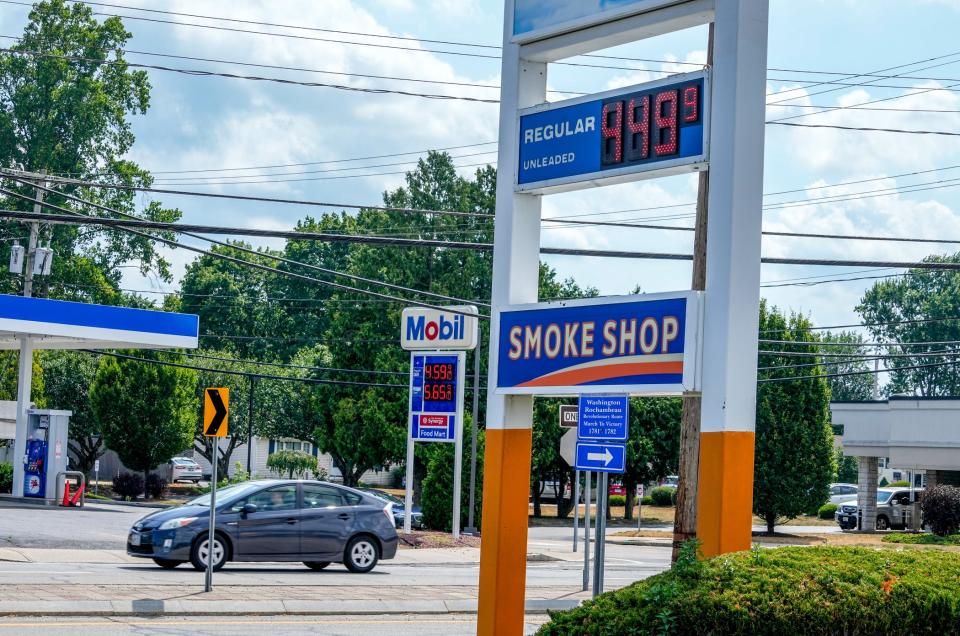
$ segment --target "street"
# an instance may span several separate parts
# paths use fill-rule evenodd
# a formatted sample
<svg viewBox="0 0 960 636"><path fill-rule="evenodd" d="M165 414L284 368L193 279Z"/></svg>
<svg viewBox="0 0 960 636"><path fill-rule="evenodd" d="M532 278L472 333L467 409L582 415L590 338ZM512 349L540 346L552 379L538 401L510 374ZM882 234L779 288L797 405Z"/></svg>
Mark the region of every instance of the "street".
<svg viewBox="0 0 960 636"><path fill-rule="evenodd" d="M147 634L181 634L212 635L216 634L259 635L268 630L275 636L282 636L319 633L331 636L352 636L381 635L388 630L396 634L414 634L426 636L469 635L476 634L476 620L474 616L460 615L429 617L414 615L388 616L343 615L332 617L264 616L230 618L190 617L156 618L152 619L120 617L110 618L28 619L0 619L0 634L61 634L66 633L82 635ZM531 634L548 618L544 615L526 616L524 633Z"/></svg>

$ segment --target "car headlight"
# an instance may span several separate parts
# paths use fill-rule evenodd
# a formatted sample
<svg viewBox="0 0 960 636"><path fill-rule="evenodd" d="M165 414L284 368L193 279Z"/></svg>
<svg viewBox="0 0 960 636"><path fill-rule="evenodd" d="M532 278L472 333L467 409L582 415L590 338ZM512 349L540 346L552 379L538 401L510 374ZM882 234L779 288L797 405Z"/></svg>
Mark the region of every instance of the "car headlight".
<svg viewBox="0 0 960 636"><path fill-rule="evenodd" d="M186 517L182 518L178 518L169 520L164 522L159 526L158 530L172 530L186 526L197 520L197 517Z"/></svg>

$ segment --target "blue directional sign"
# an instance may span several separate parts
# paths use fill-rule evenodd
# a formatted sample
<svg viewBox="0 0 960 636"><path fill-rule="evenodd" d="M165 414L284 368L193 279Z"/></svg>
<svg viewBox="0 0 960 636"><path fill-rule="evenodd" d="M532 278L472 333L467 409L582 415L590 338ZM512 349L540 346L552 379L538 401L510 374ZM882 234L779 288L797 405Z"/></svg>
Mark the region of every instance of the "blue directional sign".
<svg viewBox="0 0 960 636"><path fill-rule="evenodd" d="M615 444L579 442L576 448L576 470L616 473L624 473L626 455L625 446L621 444Z"/></svg>
<svg viewBox="0 0 960 636"><path fill-rule="evenodd" d="M578 440L604 441L611 442L625 442L628 436L629 401L627 395L582 395L579 400L578 425Z"/></svg>

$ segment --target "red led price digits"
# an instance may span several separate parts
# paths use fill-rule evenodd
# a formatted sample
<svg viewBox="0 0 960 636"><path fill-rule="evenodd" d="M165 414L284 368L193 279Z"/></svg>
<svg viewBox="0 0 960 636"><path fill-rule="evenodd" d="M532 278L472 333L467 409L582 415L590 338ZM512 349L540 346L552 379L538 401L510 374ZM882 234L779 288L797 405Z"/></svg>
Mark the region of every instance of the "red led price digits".
<svg viewBox="0 0 960 636"><path fill-rule="evenodd" d="M655 103L654 136L658 143L653 147L657 156L661 156L675 154L678 149L677 137L678 115L678 98L677 91L671 90L657 94Z"/></svg>
<svg viewBox="0 0 960 636"><path fill-rule="evenodd" d="M687 87L683 90L683 121L687 123L692 123L697 121L699 117L699 87L695 85Z"/></svg>
<svg viewBox="0 0 960 636"><path fill-rule="evenodd" d="M602 151L601 160L604 165L619 163L623 160L622 141L623 111L623 101L604 103L601 120L601 135Z"/></svg>
<svg viewBox="0 0 960 636"><path fill-rule="evenodd" d="M632 161L646 159L649 155L650 141L649 126L650 95L646 95L641 98L629 100L627 112L626 133L626 161Z"/></svg>
<svg viewBox="0 0 960 636"><path fill-rule="evenodd" d="M453 365L448 363L438 363L436 364L429 364L425 366L425 378L428 380L453 380Z"/></svg>
<svg viewBox="0 0 960 636"><path fill-rule="evenodd" d="M453 398L453 384L433 384L427 383L424 387L424 399L428 401L451 401Z"/></svg>
<svg viewBox="0 0 960 636"><path fill-rule="evenodd" d="M603 104L601 119L601 165L608 166L677 155L680 150L680 125L696 124L701 119L701 96L700 83L671 88L645 94L636 94Z"/></svg>

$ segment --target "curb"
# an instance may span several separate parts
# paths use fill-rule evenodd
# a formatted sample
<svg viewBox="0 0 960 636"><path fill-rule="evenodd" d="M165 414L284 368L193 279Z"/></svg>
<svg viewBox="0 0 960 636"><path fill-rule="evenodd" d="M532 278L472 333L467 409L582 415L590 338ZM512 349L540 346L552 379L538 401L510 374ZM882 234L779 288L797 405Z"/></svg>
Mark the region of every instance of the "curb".
<svg viewBox="0 0 960 636"><path fill-rule="evenodd" d="M64 601L0 601L0 616L177 616L298 615L380 615L403 614L439 615L448 614L477 614L477 601L472 599L456 600L438 600L417 601L351 600L328 601L284 600L251 602L190 600ZM566 599L549 600L528 600L525 604L525 614L543 614L549 611L573 609L580 604L580 600Z"/></svg>

